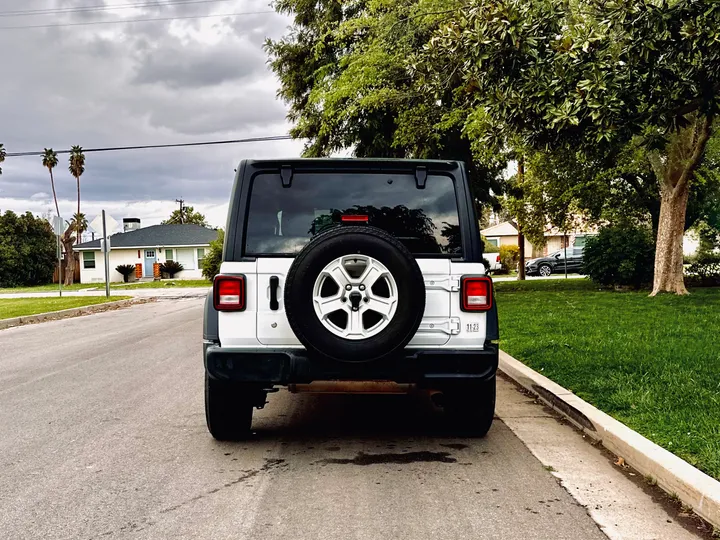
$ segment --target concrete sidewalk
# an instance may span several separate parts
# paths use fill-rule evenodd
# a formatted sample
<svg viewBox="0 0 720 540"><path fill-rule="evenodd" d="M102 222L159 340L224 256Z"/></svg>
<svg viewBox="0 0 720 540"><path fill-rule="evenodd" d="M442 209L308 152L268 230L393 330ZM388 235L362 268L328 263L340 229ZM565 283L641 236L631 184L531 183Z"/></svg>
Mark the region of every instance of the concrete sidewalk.
<svg viewBox="0 0 720 540"><path fill-rule="evenodd" d="M135 298L198 298L205 297L210 289L209 287L186 288L180 287L165 287L161 288L125 289L110 289L110 296L129 296ZM0 294L0 299L35 298L50 298L60 296L57 291L47 291L43 292L7 293ZM105 296L106 293L104 288L98 288L94 290L68 291L63 291L62 297L70 297Z"/></svg>

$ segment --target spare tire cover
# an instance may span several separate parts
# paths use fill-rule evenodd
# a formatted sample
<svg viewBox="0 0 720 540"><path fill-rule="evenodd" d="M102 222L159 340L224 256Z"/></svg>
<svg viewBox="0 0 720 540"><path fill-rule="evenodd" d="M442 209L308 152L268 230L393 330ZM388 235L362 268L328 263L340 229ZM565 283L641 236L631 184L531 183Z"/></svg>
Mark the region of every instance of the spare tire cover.
<svg viewBox="0 0 720 540"><path fill-rule="evenodd" d="M368 226L338 226L316 237L298 254L290 268L285 282L284 299L285 310L290 326L299 340L311 354L335 361L354 362L370 362L395 355L405 347L417 331L425 309L425 287L422 273L412 254L401 242L381 229Z"/></svg>

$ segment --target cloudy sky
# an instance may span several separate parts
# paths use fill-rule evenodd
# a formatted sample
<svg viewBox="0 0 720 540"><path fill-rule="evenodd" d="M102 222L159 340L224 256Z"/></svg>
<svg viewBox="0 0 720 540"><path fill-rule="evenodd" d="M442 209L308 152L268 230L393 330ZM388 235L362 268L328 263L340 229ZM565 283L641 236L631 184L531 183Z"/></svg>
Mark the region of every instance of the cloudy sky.
<svg viewBox="0 0 720 540"><path fill-rule="evenodd" d="M262 45L266 37L276 38L285 33L290 20L273 12L265 0L5 0L0 3L0 140L8 152L41 151L45 146L60 150L78 144L85 148L203 141L286 134L285 105L276 99L277 81L268 69ZM119 221L124 217L140 217L145 225L158 223L177 207L176 197L204 212L213 226L223 226L235 167L242 158L287 157L300 155L302 143L289 141L209 147L111 152L87 154L86 171L81 180L83 210L91 221L102 208ZM41 215L52 208L49 176L39 157L11 157L3 164L0 179L0 210L31 211ZM75 205L75 181L67 170L67 155L61 155L55 178L62 215L70 216ZM162 19L176 17L172 20L131 22L137 19ZM115 24L93 24L102 21L123 21ZM57 25L43 29L28 26Z"/></svg>

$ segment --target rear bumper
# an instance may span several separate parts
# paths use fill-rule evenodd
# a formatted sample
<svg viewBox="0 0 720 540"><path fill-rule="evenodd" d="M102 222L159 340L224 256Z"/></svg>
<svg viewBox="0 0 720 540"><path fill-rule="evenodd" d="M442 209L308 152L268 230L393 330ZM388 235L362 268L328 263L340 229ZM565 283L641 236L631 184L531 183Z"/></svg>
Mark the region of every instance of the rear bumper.
<svg viewBox="0 0 720 540"><path fill-rule="evenodd" d="M421 387L434 388L468 382L483 382L495 377L498 365L498 345L488 342L483 350L406 350L401 357L370 363L330 363L308 358L304 349L248 349L224 348L214 343L206 342L204 348L205 366L210 378L262 385L267 388L326 380L381 380L415 384Z"/></svg>

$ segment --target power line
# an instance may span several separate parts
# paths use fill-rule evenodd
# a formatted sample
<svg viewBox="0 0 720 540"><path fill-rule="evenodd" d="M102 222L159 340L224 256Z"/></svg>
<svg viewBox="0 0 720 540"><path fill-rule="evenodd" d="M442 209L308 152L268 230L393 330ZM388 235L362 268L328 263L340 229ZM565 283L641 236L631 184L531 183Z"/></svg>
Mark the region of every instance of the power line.
<svg viewBox="0 0 720 540"><path fill-rule="evenodd" d="M83 148L83 153L90 153L116 151L150 149L169 148L190 147L220 145L246 143L279 141L292 139L291 135L280 135L278 136L269 136L230 140L211 141L152 145L144 145L96 148ZM8 152L5 156L10 157L41 156L45 153L41 151L30 151L28 152ZM58 150L56 154L69 154L72 150Z"/></svg>
<svg viewBox="0 0 720 540"><path fill-rule="evenodd" d="M60 8L49 8L26 10L0 11L0 17L10 17L40 15L61 14L96 12L101 12L125 9L149 7L169 7L193 4L203 4L229 1L231 0L178 0L165 3L150 2L146 1L125 4L111 5L100 5L80 6Z"/></svg>
<svg viewBox="0 0 720 540"><path fill-rule="evenodd" d="M277 13L272 10L267 10L263 11L243 12L234 13L216 14L205 15L184 16L138 19L122 19L110 21L94 21L74 23L64 23L44 25L8 26L0 26L0 30L35 29L45 28L66 27L86 26L108 24L119 24L145 22L154 22L195 19L242 16L245 15L255 15Z"/></svg>

